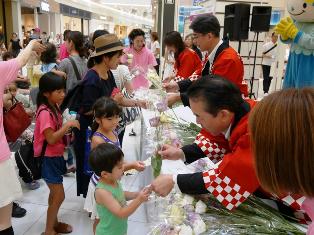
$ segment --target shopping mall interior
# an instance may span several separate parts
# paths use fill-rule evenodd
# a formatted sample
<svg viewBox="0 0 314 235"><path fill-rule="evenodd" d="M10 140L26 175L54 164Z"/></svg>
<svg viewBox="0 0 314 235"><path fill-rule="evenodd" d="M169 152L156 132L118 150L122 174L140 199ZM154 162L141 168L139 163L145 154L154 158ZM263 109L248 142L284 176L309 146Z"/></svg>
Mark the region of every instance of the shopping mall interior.
<svg viewBox="0 0 314 235"><path fill-rule="evenodd" d="M0 97L1 101L0 130L0 235L53 235L70 233L76 235L126 235L271 234L314 234L312 223L314 211L313 191L314 153L314 139L313 135L314 111L314 65L314 0L33 0L0 0Z"/></svg>

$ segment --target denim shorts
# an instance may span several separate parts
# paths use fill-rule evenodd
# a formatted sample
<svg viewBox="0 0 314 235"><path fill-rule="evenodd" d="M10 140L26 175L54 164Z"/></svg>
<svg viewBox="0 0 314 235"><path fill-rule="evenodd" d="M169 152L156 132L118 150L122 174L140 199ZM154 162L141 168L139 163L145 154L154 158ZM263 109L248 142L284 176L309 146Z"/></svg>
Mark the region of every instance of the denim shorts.
<svg viewBox="0 0 314 235"><path fill-rule="evenodd" d="M45 181L46 183L51 184L62 184L63 182L63 176L67 171L66 165L66 161L64 160L63 156L58 156L60 157L43 157L42 162L42 177Z"/></svg>

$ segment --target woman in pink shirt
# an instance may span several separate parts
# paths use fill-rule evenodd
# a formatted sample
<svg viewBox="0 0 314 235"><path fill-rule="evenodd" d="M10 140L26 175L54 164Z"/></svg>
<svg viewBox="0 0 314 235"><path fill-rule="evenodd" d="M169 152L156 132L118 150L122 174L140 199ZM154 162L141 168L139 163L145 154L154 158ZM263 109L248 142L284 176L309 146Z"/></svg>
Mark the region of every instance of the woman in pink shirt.
<svg viewBox="0 0 314 235"><path fill-rule="evenodd" d="M64 59L69 57L69 53L67 49L66 42L67 41L70 34L71 30L65 30L63 34L63 41L65 41L61 44L59 52L59 60L62 61Z"/></svg>
<svg viewBox="0 0 314 235"><path fill-rule="evenodd" d="M3 95L5 87L10 83L16 79L19 71L27 62L31 55L33 51L42 52L44 48L37 40L32 40L24 50L18 55L16 59L0 62L0 72L1 76L0 83L0 147L0 234L12 235L14 234L13 229L11 224L12 202L18 198L22 196L22 192L21 187L16 174L14 165L10 157L11 155L6 138L4 133L3 122Z"/></svg>
<svg viewBox="0 0 314 235"><path fill-rule="evenodd" d="M156 60L153 54L145 45L145 34L143 30L139 29L133 29L128 36L130 41L130 47L123 50L125 54L121 59L122 63L128 63L131 73L136 74L135 78L133 78L132 83L133 89L136 90L141 87L148 88L149 86L148 80L145 78L147 72L149 68L154 68L157 64Z"/></svg>
<svg viewBox="0 0 314 235"><path fill-rule="evenodd" d="M304 88L302 89L289 89L274 93L263 99L252 111L250 117L250 126L253 149L255 157L255 164L258 177L262 187L269 192L274 193L280 196L286 194L291 194L289 201L290 205L295 193L306 197L301 197L293 204L299 204L313 222L314 218L314 136L313 132L314 128L314 88ZM309 227L307 234L314 235L314 224L312 223Z"/></svg>

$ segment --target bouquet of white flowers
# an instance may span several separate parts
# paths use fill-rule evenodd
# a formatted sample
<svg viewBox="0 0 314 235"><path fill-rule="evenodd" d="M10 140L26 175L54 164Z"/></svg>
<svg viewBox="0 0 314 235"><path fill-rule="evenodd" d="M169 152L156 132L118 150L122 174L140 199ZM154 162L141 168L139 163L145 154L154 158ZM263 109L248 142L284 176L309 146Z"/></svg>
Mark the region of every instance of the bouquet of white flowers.
<svg viewBox="0 0 314 235"><path fill-rule="evenodd" d="M203 220L200 214L196 212L196 207L194 207L200 203L198 202L196 203L195 199L189 195L185 195L181 193L173 193L165 199L164 204L169 205L164 212L162 218L163 218L162 222L158 223L152 230L150 234L153 235L198 235L203 233L207 231L207 226Z"/></svg>

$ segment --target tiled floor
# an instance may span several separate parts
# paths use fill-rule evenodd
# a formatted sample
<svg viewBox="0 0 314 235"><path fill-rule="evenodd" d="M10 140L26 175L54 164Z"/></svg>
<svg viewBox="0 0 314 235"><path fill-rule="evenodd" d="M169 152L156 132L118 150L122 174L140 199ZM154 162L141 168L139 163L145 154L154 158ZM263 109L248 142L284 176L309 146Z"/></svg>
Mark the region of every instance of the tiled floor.
<svg viewBox="0 0 314 235"><path fill-rule="evenodd" d="M22 184L24 194L18 203L27 210L26 216L22 218L13 218L13 226L16 235L39 235L44 231L45 225L49 191L45 183L41 179L40 183L41 187L34 191L26 189L24 184ZM87 213L83 210L84 198L76 196L76 180L74 174L70 174L64 178L65 200L63 203L59 212L59 219L72 225L74 230L71 234L76 235L92 235L92 223ZM147 220L145 205L142 205L136 212L129 217L128 222L128 235L145 235L149 233L150 229L150 225ZM125 160L130 161L135 160L135 156L139 155L138 143L139 142L138 121L136 129L132 124L125 129L128 134L133 127L138 134L136 137L128 137L124 142L123 150L125 154ZM124 190L131 191L138 191L143 185L143 177L152 170L148 168L144 172L134 175L126 176L122 179L122 183Z"/></svg>
<svg viewBox="0 0 314 235"><path fill-rule="evenodd" d="M43 181L40 181L41 186L38 190L31 191L23 187L24 196L18 203L27 210L26 216L22 218L13 218L13 225L16 235L39 235L44 231L47 207L47 201L49 190ZM74 229L72 234L77 235L87 235L92 234L92 223L87 213L83 210L84 198L76 196L76 183L74 174L64 177L64 185L66 196L66 198L61 207L59 214L60 221L64 221L72 225ZM148 234L150 227L147 222L145 209L143 205L133 214L129 217L128 228L128 235L143 235ZM136 191L140 188L137 186L140 175L128 176L123 180L125 190Z"/></svg>

